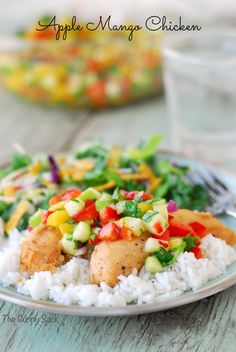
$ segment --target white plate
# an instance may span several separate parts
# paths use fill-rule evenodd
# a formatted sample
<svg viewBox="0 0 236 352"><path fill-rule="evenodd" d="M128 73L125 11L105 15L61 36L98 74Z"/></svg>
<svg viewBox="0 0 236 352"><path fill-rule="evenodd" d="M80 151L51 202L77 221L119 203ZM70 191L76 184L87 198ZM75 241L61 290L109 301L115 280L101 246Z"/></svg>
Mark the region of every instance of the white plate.
<svg viewBox="0 0 236 352"><path fill-rule="evenodd" d="M133 315L156 312L176 307L190 303L215 294L235 284L236 284L236 262L227 268L224 274L209 282L200 289L196 291L190 291L185 293L177 298L161 302L151 304L131 305L127 306L102 308L98 307L81 307L77 305L63 305L51 302L52 301L37 301L17 293L15 289L11 288L5 288L0 285L0 298L6 301L33 309L37 309L49 312L82 316L120 316ZM180 164L187 165L195 169L201 169L206 164L201 162L196 161L180 156L171 154L166 152L159 153L160 158L166 158L169 160L174 161ZM220 178L225 182L232 191L236 189L236 176L220 169L212 167ZM229 226L236 229L236 220L227 216L224 216L220 218Z"/></svg>

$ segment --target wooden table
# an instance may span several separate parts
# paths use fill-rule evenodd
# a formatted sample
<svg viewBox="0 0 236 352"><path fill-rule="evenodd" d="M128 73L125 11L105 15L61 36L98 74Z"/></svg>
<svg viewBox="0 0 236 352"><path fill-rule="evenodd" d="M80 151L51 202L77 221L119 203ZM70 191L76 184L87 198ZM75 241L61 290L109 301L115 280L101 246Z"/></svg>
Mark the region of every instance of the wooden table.
<svg viewBox="0 0 236 352"><path fill-rule="evenodd" d="M108 352L112 351L137 352L151 351L166 352L206 352L236 351L236 339L235 335L236 319L236 305L234 308L236 293L236 286L210 298L176 309L164 312L141 316L113 318L83 318L42 313L3 302L0 303L0 351L39 352L51 351ZM56 152L75 147L85 140L98 138L106 142L124 145L137 142L142 137L161 132L166 135L163 147L168 147L169 141L167 114L163 98L119 109L98 112L50 109L25 103L4 92L0 92L1 125L0 134L0 157L3 162L12 154L12 146L14 142L20 143L28 152L33 153L39 150Z"/></svg>

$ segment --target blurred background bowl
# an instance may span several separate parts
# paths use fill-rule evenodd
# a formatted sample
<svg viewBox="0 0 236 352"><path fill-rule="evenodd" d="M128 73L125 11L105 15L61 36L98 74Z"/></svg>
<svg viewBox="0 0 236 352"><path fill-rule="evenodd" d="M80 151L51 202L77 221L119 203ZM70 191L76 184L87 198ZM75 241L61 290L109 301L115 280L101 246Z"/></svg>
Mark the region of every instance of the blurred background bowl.
<svg viewBox="0 0 236 352"><path fill-rule="evenodd" d="M0 43L0 80L2 85L11 92L35 102L52 106L87 107L97 108L124 104L155 95L162 90L162 69L160 51L160 35L144 31L134 34L132 45L128 39L129 32L98 31L94 32L83 31L79 32L69 32L66 40L62 40L62 34L59 40L55 40L56 32L50 29L37 33L35 25L17 35L2 37Z"/></svg>

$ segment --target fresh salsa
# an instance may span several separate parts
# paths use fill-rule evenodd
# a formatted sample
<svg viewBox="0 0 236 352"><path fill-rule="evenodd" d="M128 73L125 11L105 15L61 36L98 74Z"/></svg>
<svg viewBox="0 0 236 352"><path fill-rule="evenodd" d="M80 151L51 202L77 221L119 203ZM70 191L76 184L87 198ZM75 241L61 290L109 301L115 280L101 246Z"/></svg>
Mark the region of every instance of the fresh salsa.
<svg viewBox="0 0 236 352"><path fill-rule="evenodd" d="M127 191L129 195L137 191L147 193L156 198L163 198L168 201L172 200L181 208L196 210L203 210L209 202L208 192L203 185L191 185L184 179L189 167L174 164L160 157L157 152L161 139L161 135L156 135L137 146L124 149L118 146L106 147L100 143L93 143L82 147L71 153L60 155L38 155L33 158L24 153L15 154L7 167L0 169L0 214L1 232L8 234L12 229L25 230L28 226L30 216L39 209L49 209L65 191L65 197L69 197L70 191L77 196L77 192L84 191L91 187L98 192L106 192L110 195L114 195L117 189ZM140 211L131 200L126 205L126 216L135 211L140 215ZM108 198L105 203L109 204Z"/></svg>
<svg viewBox="0 0 236 352"><path fill-rule="evenodd" d="M53 196L49 202L50 205L48 210L39 209L36 213L31 216L29 220L29 232L42 224L59 228L62 235L61 243L63 252L71 256L77 256L79 248L86 246L88 252L92 250L94 246L103 241L113 242L119 240L125 240L130 241L136 237L147 236L144 249L150 255L146 258L145 265L147 271L153 274L174 263L179 255L185 251L189 251L193 252L197 259L202 258L202 253L200 247L200 241L207 233L206 227L197 222L193 222L186 225L175 219L171 214L178 209L177 205L172 201L168 203L163 199L154 196L149 193L142 191L128 191L118 188L111 194L104 192L100 192L93 188L89 188L83 191L76 189L71 189L59 195Z"/></svg>

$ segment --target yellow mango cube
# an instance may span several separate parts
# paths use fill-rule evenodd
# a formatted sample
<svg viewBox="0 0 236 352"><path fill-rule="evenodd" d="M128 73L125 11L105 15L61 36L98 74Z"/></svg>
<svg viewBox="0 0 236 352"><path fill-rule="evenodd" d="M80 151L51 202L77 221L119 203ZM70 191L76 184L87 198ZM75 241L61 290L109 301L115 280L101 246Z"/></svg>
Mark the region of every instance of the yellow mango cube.
<svg viewBox="0 0 236 352"><path fill-rule="evenodd" d="M73 231L74 225L72 224L65 223L60 225L59 224L59 229L63 235L66 234L71 234Z"/></svg>
<svg viewBox="0 0 236 352"><path fill-rule="evenodd" d="M145 203L146 202L142 202L138 204L138 208L140 209L143 214L150 210L152 210L152 208L151 204Z"/></svg>
<svg viewBox="0 0 236 352"><path fill-rule="evenodd" d="M68 214L65 210L58 210L48 216L47 221L47 225L58 227L59 225L63 224L70 219L69 215Z"/></svg>

